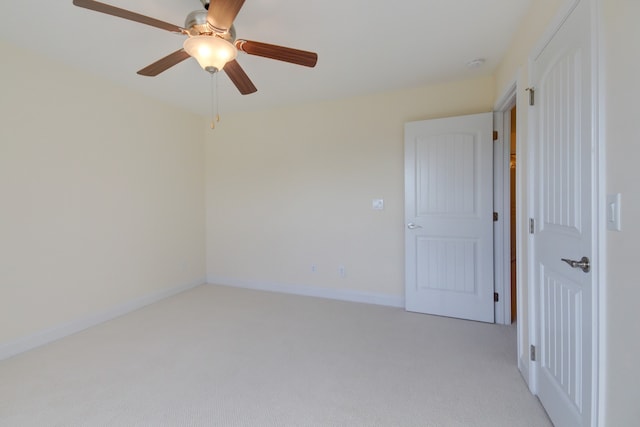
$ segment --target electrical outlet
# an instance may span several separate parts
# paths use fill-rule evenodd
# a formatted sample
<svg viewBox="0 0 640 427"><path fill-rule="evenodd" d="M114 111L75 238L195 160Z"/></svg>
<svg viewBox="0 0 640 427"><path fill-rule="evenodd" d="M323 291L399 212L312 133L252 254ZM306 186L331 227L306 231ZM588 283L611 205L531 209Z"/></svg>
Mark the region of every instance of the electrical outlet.
<svg viewBox="0 0 640 427"><path fill-rule="evenodd" d="M317 266L316 264L312 264L310 269L311 271L311 273L316 273L317 271Z"/></svg>
<svg viewBox="0 0 640 427"><path fill-rule="evenodd" d="M345 278L346 276L346 270L344 266L340 265L338 268L338 272L340 277Z"/></svg>

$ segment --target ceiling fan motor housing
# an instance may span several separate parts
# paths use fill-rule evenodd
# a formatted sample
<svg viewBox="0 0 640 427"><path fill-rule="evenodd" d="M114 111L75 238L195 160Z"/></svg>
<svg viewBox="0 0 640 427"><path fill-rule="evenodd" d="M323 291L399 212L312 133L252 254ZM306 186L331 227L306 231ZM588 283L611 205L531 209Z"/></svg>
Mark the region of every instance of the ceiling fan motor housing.
<svg viewBox="0 0 640 427"><path fill-rule="evenodd" d="M207 12L204 10L197 10L189 13L185 21L185 28L190 36L207 35L214 35L233 43L236 38L236 33L235 28L232 24L230 30L222 32L209 24L207 20Z"/></svg>

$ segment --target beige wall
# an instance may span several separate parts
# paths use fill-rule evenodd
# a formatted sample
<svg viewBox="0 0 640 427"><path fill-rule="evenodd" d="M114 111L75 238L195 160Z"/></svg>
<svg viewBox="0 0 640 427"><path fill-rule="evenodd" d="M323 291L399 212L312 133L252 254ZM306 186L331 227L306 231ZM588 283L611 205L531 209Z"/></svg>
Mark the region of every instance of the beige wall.
<svg viewBox="0 0 640 427"><path fill-rule="evenodd" d="M606 298L604 304L606 323L606 350L604 355L606 371L604 400L606 407L605 417L607 426L628 426L640 424L640 408L637 397L637 389L640 382L640 334L638 330L640 323L640 281L637 270L640 236L640 195L638 188L640 177L638 162L640 155L640 133L638 129L640 89L640 50L637 45L640 40L640 27L637 22L640 17L640 3L636 0L601 0L603 24L604 57L603 66L606 156L607 160L607 193L622 193L622 232L607 232L607 263Z"/></svg>
<svg viewBox="0 0 640 427"><path fill-rule="evenodd" d="M115 306L168 289L204 281L204 123L202 119L133 94L105 81L94 78L0 42L2 92L0 100L0 345L70 322L110 310Z"/></svg>
<svg viewBox="0 0 640 427"><path fill-rule="evenodd" d="M275 110L224 116L218 128L209 134L207 145L207 270L209 280L216 282L241 282L253 285L276 284L301 288L310 287L326 288L336 292L351 291L402 298L404 290L403 126L405 122L431 118L491 111L494 97L493 78L480 78L474 80ZM372 211L373 198L384 198L384 211ZM346 268L346 278L341 278L337 272L340 265ZM317 265L317 273L311 273L311 264Z"/></svg>

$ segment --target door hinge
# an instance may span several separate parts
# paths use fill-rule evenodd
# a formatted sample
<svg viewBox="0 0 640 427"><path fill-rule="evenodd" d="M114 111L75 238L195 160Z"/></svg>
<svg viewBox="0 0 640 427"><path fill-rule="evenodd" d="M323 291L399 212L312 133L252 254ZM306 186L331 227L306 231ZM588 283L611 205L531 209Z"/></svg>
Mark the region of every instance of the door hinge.
<svg viewBox="0 0 640 427"><path fill-rule="evenodd" d="M536 349L534 345L531 345L530 348L530 360L532 361L536 361Z"/></svg>
<svg viewBox="0 0 640 427"><path fill-rule="evenodd" d="M529 92L529 104L530 106L534 106L535 104L535 89L534 87L525 88L527 89L525 90Z"/></svg>
<svg viewBox="0 0 640 427"><path fill-rule="evenodd" d="M499 302L499 294L496 292L494 292L494 302Z"/></svg>
<svg viewBox="0 0 640 427"><path fill-rule="evenodd" d="M493 212L493 221L496 222L498 221L499 216L498 212Z"/></svg>
<svg viewBox="0 0 640 427"><path fill-rule="evenodd" d="M533 218L530 218L529 221L529 232L530 234L534 234L535 230L535 222Z"/></svg>
<svg viewBox="0 0 640 427"><path fill-rule="evenodd" d="M493 140L496 141L498 140L498 131L495 131L494 129L493 134Z"/></svg>

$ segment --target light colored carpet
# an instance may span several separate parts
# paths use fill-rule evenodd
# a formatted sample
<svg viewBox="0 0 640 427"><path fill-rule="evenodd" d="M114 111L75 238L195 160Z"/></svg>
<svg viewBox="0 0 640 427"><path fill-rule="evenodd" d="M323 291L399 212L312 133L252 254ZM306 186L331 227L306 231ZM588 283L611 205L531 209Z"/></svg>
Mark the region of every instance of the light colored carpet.
<svg viewBox="0 0 640 427"><path fill-rule="evenodd" d="M0 426L447 426L535 427L551 425L540 403L528 391L516 367L516 328L408 313L401 309L209 285L205 285L43 347L0 362Z"/></svg>

